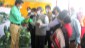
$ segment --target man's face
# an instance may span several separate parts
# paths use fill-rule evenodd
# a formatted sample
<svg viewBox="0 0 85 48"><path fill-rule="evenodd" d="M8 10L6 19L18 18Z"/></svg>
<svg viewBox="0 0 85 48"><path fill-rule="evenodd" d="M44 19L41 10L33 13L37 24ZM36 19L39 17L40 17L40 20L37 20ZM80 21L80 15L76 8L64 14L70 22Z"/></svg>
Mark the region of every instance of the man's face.
<svg viewBox="0 0 85 48"><path fill-rule="evenodd" d="M38 14L42 14L42 10L38 10L37 13Z"/></svg>
<svg viewBox="0 0 85 48"><path fill-rule="evenodd" d="M58 11L56 9L55 12L56 16L58 13Z"/></svg>
<svg viewBox="0 0 85 48"><path fill-rule="evenodd" d="M22 4L17 4L18 8L21 9L22 8Z"/></svg>
<svg viewBox="0 0 85 48"><path fill-rule="evenodd" d="M38 9L37 14L40 14L40 10L39 11Z"/></svg>
<svg viewBox="0 0 85 48"><path fill-rule="evenodd" d="M36 16L37 14L37 12L36 11L32 11L31 14L32 15Z"/></svg>
<svg viewBox="0 0 85 48"><path fill-rule="evenodd" d="M46 11L47 13L51 11L51 9L50 8L46 8Z"/></svg>
<svg viewBox="0 0 85 48"><path fill-rule="evenodd" d="M30 13L31 11L31 9L26 10Z"/></svg>

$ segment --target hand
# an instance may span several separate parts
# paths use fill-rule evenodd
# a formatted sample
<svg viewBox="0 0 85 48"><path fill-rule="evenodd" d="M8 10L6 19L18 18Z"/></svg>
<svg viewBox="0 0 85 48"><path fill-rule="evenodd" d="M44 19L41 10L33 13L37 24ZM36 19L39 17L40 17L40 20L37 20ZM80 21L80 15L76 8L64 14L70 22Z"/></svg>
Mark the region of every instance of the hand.
<svg viewBox="0 0 85 48"><path fill-rule="evenodd" d="M40 23L36 23L36 25L40 26Z"/></svg>
<svg viewBox="0 0 85 48"><path fill-rule="evenodd" d="M27 19L31 17L28 16L24 19Z"/></svg>

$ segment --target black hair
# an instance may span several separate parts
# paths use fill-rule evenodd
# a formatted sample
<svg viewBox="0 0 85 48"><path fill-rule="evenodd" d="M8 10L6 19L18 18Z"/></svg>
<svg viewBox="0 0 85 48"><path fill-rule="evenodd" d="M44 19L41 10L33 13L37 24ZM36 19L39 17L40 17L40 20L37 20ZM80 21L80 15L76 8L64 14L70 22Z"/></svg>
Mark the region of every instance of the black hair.
<svg viewBox="0 0 85 48"><path fill-rule="evenodd" d="M31 12L36 12L38 10L35 8L30 9L33 11Z"/></svg>
<svg viewBox="0 0 85 48"><path fill-rule="evenodd" d="M61 12L60 8L58 6L54 8L52 13L55 14L55 10L57 10L57 12Z"/></svg>
<svg viewBox="0 0 85 48"><path fill-rule="evenodd" d="M23 1L21 0L16 0L15 3L15 5L23 3Z"/></svg>
<svg viewBox="0 0 85 48"><path fill-rule="evenodd" d="M59 13L58 18L59 19L64 21L64 23L70 23L71 21L70 15L69 15L67 10L63 10L63 11Z"/></svg>
<svg viewBox="0 0 85 48"><path fill-rule="evenodd" d="M64 23L70 23L71 22L71 18L68 16L64 18Z"/></svg>
<svg viewBox="0 0 85 48"><path fill-rule="evenodd" d="M27 10L32 8L28 7L27 6Z"/></svg>
<svg viewBox="0 0 85 48"><path fill-rule="evenodd" d="M32 8L31 11L33 12L37 12L37 9L36 8ZM31 14L30 12L30 18L33 19L33 18L35 15L36 14Z"/></svg>
<svg viewBox="0 0 85 48"><path fill-rule="evenodd" d="M50 5L46 5L45 8L46 9L47 8L51 9Z"/></svg>
<svg viewBox="0 0 85 48"><path fill-rule="evenodd" d="M38 7L37 10L38 11L39 10L43 11L42 7Z"/></svg>

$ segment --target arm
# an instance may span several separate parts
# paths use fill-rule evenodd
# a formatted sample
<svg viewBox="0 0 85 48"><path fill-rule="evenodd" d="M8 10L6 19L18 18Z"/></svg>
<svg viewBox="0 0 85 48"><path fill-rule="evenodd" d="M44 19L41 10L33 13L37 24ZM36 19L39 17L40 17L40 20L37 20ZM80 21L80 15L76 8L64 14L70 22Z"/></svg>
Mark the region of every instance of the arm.
<svg viewBox="0 0 85 48"><path fill-rule="evenodd" d="M47 27L48 23L49 25L49 20L47 16L45 16L45 24L41 24L40 27Z"/></svg>
<svg viewBox="0 0 85 48"><path fill-rule="evenodd" d="M79 44L80 44L80 42L81 38L80 40L81 32L81 26L78 20L76 20L75 23L75 28L77 36L76 37L76 43Z"/></svg>
<svg viewBox="0 0 85 48"><path fill-rule="evenodd" d="M48 27L51 28L58 24L59 24L58 18L57 20L56 18L48 24Z"/></svg>

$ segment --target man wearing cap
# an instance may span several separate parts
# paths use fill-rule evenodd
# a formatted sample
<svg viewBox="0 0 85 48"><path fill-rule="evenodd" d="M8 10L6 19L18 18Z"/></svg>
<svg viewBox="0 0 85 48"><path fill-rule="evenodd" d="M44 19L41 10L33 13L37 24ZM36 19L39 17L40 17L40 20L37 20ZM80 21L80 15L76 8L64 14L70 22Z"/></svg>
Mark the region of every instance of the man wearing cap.
<svg viewBox="0 0 85 48"><path fill-rule="evenodd" d="M22 0L16 0L15 4L12 8L10 12L10 14L9 19L11 23L10 27L11 37L11 48L19 48L19 38L20 30L20 26L22 22L24 19L21 15L19 8L20 9L21 8Z"/></svg>

